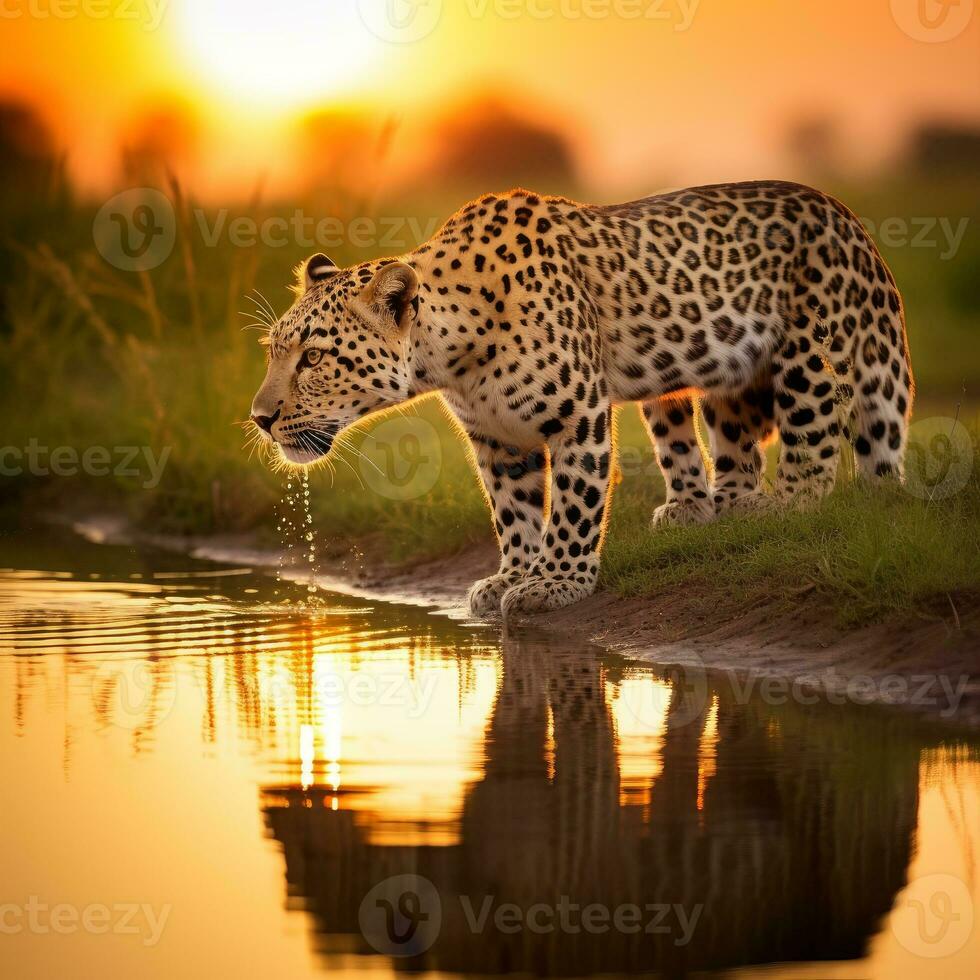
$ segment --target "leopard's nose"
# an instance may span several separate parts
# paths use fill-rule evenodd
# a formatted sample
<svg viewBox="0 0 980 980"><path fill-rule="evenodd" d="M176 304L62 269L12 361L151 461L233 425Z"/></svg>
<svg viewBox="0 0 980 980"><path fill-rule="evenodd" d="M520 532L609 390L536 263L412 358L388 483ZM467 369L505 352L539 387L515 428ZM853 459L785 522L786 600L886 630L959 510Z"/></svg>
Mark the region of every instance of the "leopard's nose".
<svg viewBox="0 0 980 980"><path fill-rule="evenodd" d="M279 418L281 414L281 409L278 409L273 416L252 414L251 418L253 422L266 432L271 434L272 427Z"/></svg>

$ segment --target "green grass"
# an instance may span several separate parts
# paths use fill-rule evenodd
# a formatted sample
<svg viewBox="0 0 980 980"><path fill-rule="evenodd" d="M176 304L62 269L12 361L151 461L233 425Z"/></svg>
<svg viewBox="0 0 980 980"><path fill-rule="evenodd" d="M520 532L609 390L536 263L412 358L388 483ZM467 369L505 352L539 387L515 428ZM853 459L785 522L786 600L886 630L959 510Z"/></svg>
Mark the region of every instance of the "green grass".
<svg viewBox="0 0 980 980"><path fill-rule="evenodd" d="M650 494L626 486L616 502L604 556L603 585L625 596L654 594L682 586L697 596L699 607L716 613L765 601L791 601L807 594L832 606L841 625L853 625L899 614L933 611L941 600L948 616L953 595L980 590L980 484L974 474L968 486L948 499L923 501L896 484L872 488L858 482L839 488L816 509L725 519L709 526L649 530Z"/></svg>
<svg viewBox="0 0 980 980"><path fill-rule="evenodd" d="M251 291L258 288L280 312L290 303L290 268L311 249L293 244L280 248L206 247L185 221L172 257L148 274L123 273L107 264L94 249L91 231L96 206L74 201L62 187L46 197L0 196L6 231L0 286L0 353L5 371L0 393L4 446L25 447L32 438L47 446L145 446L172 451L160 486L146 490L140 477L45 478L0 476L5 513L35 506L126 511L137 523L168 532L248 531L273 541L284 479L247 454L241 422L265 370L256 333L242 329ZM819 511L722 522L711 527L649 532L651 510L663 499L663 485L636 413L631 409L621 414L620 442L626 476L616 493L603 572L604 585L624 595L646 594L690 583L710 606L814 593L835 606L844 622L867 621L900 610L934 608L937 600L980 587L977 479L950 498L927 503L893 487L876 492L844 485ZM465 449L435 401L429 400L367 424L349 440L348 461L311 474L313 513L328 554L363 546L396 562L452 555L474 542L491 540L491 522ZM912 351L919 389L918 415L955 416L965 381L967 405L975 404L980 364L974 329L980 302L974 270L980 263L976 180L958 183L828 188L876 223L894 214L971 218L957 255L943 259L941 247L882 247L906 295ZM376 467L386 468L380 429L387 447L407 446L408 466L419 471L395 493L375 479ZM360 205L364 213L430 216L433 205ZM299 202L235 207L233 214L291 214ZM346 247L333 254L341 265L370 258L386 249ZM449 213L461 202L447 201L441 211Z"/></svg>

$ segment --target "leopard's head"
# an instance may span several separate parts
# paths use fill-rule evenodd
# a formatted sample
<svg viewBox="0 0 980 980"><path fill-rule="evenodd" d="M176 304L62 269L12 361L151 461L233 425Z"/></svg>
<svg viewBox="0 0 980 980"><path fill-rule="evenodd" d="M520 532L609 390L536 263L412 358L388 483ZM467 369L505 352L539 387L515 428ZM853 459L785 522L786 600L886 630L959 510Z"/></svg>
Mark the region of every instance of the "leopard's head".
<svg viewBox="0 0 980 980"><path fill-rule="evenodd" d="M287 461L306 465L328 454L339 431L368 414L403 401L408 395L410 382L406 357L408 331L417 307L418 280L414 269L399 261L385 260L342 270L321 253L308 260L299 271L296 302L269 332L267 374L251 406L251 418L265 441L276 445Z"/></svg>

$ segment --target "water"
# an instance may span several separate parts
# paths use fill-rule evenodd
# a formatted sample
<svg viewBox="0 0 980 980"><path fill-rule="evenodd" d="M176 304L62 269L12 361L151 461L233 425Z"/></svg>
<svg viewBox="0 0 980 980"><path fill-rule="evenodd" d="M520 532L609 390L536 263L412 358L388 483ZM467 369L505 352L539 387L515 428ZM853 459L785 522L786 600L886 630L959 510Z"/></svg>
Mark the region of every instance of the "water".
<svg viewBox="0 0 980 980"><path fill-rule="evenodd" d="M306 583L307 594L299 604L301 609L311 613L322 606L318 592L317 580L320 573L317 555L316 536L310 504L309 475L305 470L299 474L291 472L286 475L283 494L279 505L277 528L282 546L280 559L276 574L277 582L282 583L286 572L294 571L297 567L302 570ZM284 597L280 600L284 605L294 600ZM278 598L283 596L282 589L273 594Z"/></svg>
<svg viewBox="0 0 980 980"><path fill-rule="evenodd" d="M975 743L900 715L870 709L737 702L730 684L713 677L702 690L660 671L594 649L562 646L530 633L502 640L490 629L467 627L407 606L370 604L327 594L312 613L280 605L288 585L235 569L36 534L0 539L0 747L4 789L1 814L0 975L14 977L314 977L329 972L565 975L730 972L736 976L974 978L980 966L977 859L980 848L980 760Z"/></svg>

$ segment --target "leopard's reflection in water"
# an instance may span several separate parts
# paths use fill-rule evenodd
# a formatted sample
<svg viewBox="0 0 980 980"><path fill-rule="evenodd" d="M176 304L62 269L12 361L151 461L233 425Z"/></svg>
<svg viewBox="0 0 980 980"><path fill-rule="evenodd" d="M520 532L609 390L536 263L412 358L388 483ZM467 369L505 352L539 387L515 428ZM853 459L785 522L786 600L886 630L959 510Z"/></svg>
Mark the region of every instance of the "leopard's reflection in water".
<svg viewBox="0 0 980 980"><path fill-rule="evenodd" d="M313 917L323 956L376 952L359 916L362 899L380 882L395 875L419 875L439 893L439 929L429 948L409 962L416 968L471 974L526 972L547 975L661 971L667 974L768 962L862 957L905 880L917 814L920 743L883 715L845 712L843 718L799 707L738 703L737 689L720 678L695 686L588 648L569 649L537 636L504 640L500 653L499 685L485 733L481 777L468 789L454 841L431 844L378 841L354 812L332 808L328 788L270 785L263 795L267 826L282 847L289 894Z"/></svg>

